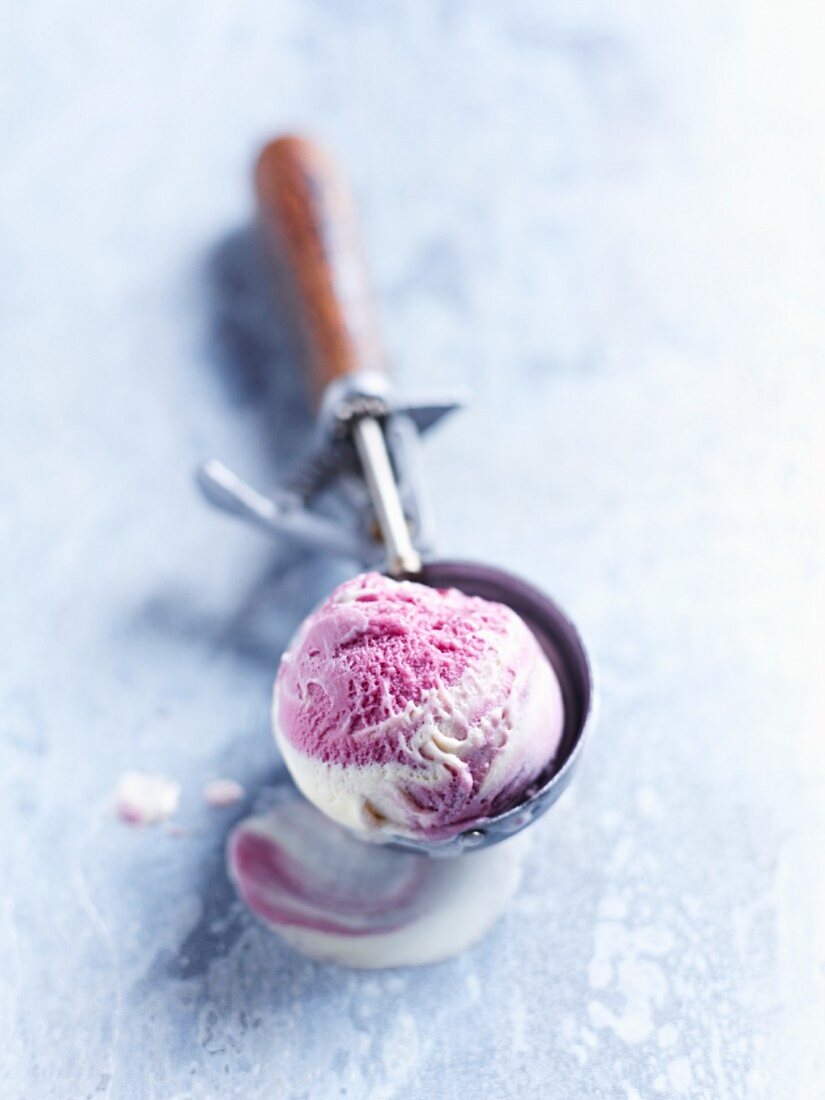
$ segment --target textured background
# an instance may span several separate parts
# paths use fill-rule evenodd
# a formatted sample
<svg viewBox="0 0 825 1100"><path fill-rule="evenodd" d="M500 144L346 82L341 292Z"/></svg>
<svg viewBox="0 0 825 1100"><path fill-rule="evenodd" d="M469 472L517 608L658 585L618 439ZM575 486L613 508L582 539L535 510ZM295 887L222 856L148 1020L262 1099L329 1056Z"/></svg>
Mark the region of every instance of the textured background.
<svg viewBox="0 0 825 1100"><path fill-rule="evenodd" d="M8 1098L462 1098L812 1098L822 1091L824 990L822 736L825 251L822 58L825 35L819 0L577 3L324 0L8 3L0 16L0 279L2 577L0 747L0 1033L2 1092ZM282 645L298 615L339 575L339 567L281 555L260 537L208 511L192 492L191 467L213 452L265 486L301 444L308 426L279 332L269 317L249 222L249 158L269 133L305 125L339 149L353 176L397 372L405 382L470 384L476 402L426 445L444 551L504 563L550 589L582 624L601 666L602 722L572 791L536 833L525 886L502 922L479 949L433 969L362 976L299 959L240 911L225 880L221 852L227 830L278 768L266 721L269 685ZM163 770L184 781L183 836L130 831L112 822L108 794L124 767ZM200 805L201 781L228 772L249 785L247 805L223 816Z"/></svg>

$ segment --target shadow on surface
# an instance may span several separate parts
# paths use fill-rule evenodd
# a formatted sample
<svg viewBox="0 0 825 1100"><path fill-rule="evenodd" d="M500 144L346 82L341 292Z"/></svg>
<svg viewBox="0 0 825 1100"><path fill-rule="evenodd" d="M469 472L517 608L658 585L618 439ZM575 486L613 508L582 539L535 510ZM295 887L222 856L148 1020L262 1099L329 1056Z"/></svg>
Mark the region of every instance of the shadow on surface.
<svg viewBox="0 0 825 1100"><path fill-rule="evenodd" d="M230 232L207 256L205 268L205 289L208 311L208 334L207 353L231 405L257 407L261 413L262 447L278 475L305 449L313 425L300 368L300 352L285 317L279 294L259 236L253 226Z"/></svg>
<svg viewBox="0 0 825 1100"><path fill-rule="evenodd" d="M297 364L298 352L279 311L278 298L260 241L252 226L232 232L208 253L204 273L207 314L207 358L230 406L256 409L264 464L275 482L308 446L313 424ZM201 849L193 872L194 890L201 903L199 914L175 951L164 950L155 957L133 991L139 1000L157 992L171 1006L180 1003L180 991L185 989L187 1002L200 1011L206 1007L219 1016L227 1010L228 987L249 969L243 953L251 949L264 994L256 995L256 979L244 995L251 1009L260 995L271 1006L272 988L281 989L275 977L306 970L313 965L293 953L257 922L238 899L225 868L225 845L230 832L243 817L264 807L273 790L291 782L280 761L252 776L244 774L243 761L261 759L253 744L246 745L247 738L272 743L268 727L228 740L223 760L215 760L216 774L231 774L245 781L248 795L223 820ZM298 623L348 570L338 562L286 543L273 542L273 557L257 577L238 577L238 600L229 615L213 610L186 583L148 594L127 625L130 632L160 636L185 646L253 664L270 683L280 655ZM245 944L239 955L234 952L242 938Z"/></svg>
<svg viewBox="0 0 825 1100"><path fill-rule="evenodd" d="M202 903L201 913L176 952L166 954L156 959L146 978L170 978L176 981L204 982L214 960L226 958L253 919L238 898L226 872L225 848L228 838L234 827L254 810L260 810L285 787L293 787L283 764L277 764L249 786L246 796L227 816L216 846L201 861L198 895ZM202 998L209 995L205 983L200 992Z"/></svg>
<svg viewBox="0 0 825 1100"><path fill-rule="evenodd" d="M239 579L237 600L230 612L209 608L200 594L191 587L171 586L151 594L136 608L126 626L131 634L155 636L216 657L226 655L245 665L259 668L271 675L296 626L347 572L337 573L335 563L291 547L284 547L279 556L255 577Z"/></svg>
<svg viewBox="0 0 825 1100"><path fill-rule="evenodd" d="M261 240L253 225L231 232L206 254L203 279L206 314L206 366L221 387L230 406L256 409L260 446L268 479L275 483L309 447L313 425L300 368L300 350L284 319L281 301ZM198 593L183 585L150 594L134 613L128 626L134 633L148 632L186 645L229 654L271 671L296 624L335 583L336 563L305 548L272 539L273 557L257 577L239 579L239 597L235 609L227 615L210 610ZM240 522L227 516L226 523Z"/></svg>

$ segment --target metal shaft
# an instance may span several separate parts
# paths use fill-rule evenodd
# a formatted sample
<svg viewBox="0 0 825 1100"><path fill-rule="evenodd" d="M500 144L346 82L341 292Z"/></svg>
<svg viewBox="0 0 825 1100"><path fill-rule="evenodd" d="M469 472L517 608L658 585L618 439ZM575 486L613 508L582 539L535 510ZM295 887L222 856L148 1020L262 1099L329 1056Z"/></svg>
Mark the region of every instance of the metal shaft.
<svg viewBox="0 0 825 1100"><path fill-rule="evenodd" d="M353 426L353 438L386 549L388 572L394 576L419 573L421 569L421 558L412 543L408 524L404 514L395 477L390 460L382 428L379 422L371 416L364 416L357 419Z"/></svg>

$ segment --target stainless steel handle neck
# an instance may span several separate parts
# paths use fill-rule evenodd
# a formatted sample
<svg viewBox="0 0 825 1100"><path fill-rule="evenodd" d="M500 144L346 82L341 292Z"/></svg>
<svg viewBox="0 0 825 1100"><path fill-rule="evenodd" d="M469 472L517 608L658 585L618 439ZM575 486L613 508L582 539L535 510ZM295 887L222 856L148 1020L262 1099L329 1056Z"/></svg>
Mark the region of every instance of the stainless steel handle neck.
<svg viewBox="0 0 825 1100"><path fill-rule="evenodd" d="M379 422L371 416L362 416L355 420L352 429L353 439L376 516L386 550L388 573L397 577L420 572L422 563L420 556L412 543L408 524L403 509L382 428Z"/></svg>

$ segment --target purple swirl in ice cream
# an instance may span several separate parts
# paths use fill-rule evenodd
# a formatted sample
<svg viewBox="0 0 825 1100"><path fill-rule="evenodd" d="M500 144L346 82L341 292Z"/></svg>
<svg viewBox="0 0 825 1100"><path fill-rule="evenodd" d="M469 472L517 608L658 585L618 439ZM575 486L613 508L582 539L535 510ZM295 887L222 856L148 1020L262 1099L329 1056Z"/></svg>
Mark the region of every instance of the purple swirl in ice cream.
<svg viewBox="0 0 825 1100"><path fill-rule="evenodd" d="M437 590L411 582L397 582L372 572L344 583L304 622L283 659L275 685L274 722L276 736L292 774L305 795L335 820L363 832L447 837L517 803L531 783L549 767L558 748L563 724L562 698L556 675L530 630L510 608L453 590Z"/></svg>

